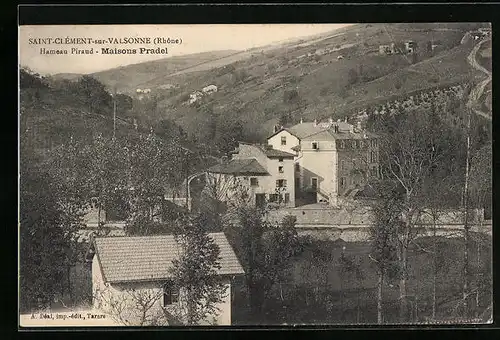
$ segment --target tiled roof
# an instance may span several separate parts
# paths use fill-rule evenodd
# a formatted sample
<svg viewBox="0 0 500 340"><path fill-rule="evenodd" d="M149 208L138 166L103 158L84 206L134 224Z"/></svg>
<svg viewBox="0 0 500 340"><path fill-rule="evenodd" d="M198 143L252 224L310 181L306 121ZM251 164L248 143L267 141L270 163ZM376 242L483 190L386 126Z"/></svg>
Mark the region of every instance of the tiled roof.
<svg viewBox="0 0 500 340"><path fill-rule="evenodd" d="M279 150L271 148L269 148L265 146L259 146L260 149L265 153L267 157L295 157L295 155L294 154Z"/></svg>
<svg viewBox="0 0 500 340"><path fill-rule="evenodd" d="M121 237L104 237L95 239L96 253L102 269L105 282L120 282L143 281L161 280L171 277L169 270L172 266L172 260L178 257L180 249L175 240L173 235L163 235L159 236ZM230 246L224 233L212 233L209 234L220 248L220 262L221 268L218 274L223 275L244 274L243 270L231 246Z"/></svg>
<svg viewBox="0 0 500 340"><path fill-rule="evenodd" d="M370 132L361 132L355 133L343 132L339 132L341 133L336 133L334 136L335 139L365 139L365 135L366 137L367 138L376 138L379 136L375 134Z"/></svg>
<svg viewBox="0 0 500 340"><path fill-rule="evenodd" d="M255 159L251 158L247 159L235 159L231 160L226 163L220 164L213 166L207 170L208 172L226 174L244 175L245 174L258 174L267 175L268 173L264 167Z"/></svg>
<svg viewBox="0 0 500 340"><path fill-rule="evenodd" d="M286 129L288 131L300 139L322 131L326 130L325 128L321 127L318 125L316 125L312 122L307 122L305 123L297 124L291 127Z"/></svg>
<svg viewBox="0 0 500 340"><path fill-rule="evenodd" d="M314 137L318 139L332 140L339 139L363 139L363 132L351 133L350 131L353 126L346 122L340 122L326 123L305 122L303 123L297 124L291 127L282 129L291 133L300 139L303 139L309 137ZM374 133L366 132L367 137L377 137ZM339 132L335 132L333 125L339 126ZM275 132L271 137L276 134Z"/></svg>

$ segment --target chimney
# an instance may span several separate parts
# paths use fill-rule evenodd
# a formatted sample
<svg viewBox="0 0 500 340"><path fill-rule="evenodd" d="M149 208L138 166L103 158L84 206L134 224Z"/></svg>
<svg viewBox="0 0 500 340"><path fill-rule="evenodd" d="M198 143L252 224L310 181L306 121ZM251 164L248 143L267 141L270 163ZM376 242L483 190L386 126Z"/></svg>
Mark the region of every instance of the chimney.
<svg viewBox="0 0 500 340"><path fill-rule="evenodd" d="M360 131L362 131L362 126L361 121L358 121L357 124L357 129Z"/></svg>
<svg viewBox="0 0 500 340"><path fill-rule="evenodd" d="M274 125L273 129L273 133L276 133L278 130L278 125Z"/></svg>
<svg viewBox="0 0 500 340"><path fill-rule="evenodd" d="M301 117L300 122L301 125L303 123L303 119Z"/></svg>
<svg viewBox="0 0 500 340"><path fill-rule="evenodd" d="M315 119L314 122L314 127L318 126L317 125L317 119Z"/></svg>
<svg viewBox="0 0 500 340"><path fill-rule="evenodd" d="M344 119L344 122L348 123L347 122L347 115Z"/></svg>
<svg viewBox="0 0 500 340"><path fill-rule="evenodd" d="M329 120L329 124L330 126L333 125L333 121L334 122L332 118L330 116Z"/></svg>

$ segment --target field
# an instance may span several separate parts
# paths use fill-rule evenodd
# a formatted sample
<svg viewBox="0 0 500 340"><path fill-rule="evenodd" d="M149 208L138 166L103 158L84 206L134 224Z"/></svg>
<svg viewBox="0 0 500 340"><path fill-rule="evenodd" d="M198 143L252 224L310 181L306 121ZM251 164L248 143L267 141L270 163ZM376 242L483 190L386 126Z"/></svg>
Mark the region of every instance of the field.
<svg viewBox="0 0 500 340"><path fill-rule="evenodd" d="M290 281L275 286L272 295L265 303L261 316L252 316L246 303L246 294L244 289L236 290L233 303L233 323L238 324L301 324L305 323L324 324L338 324L377 323L377 278L375 266L368 256L371 250L369 243L346 243L342 241L315 241L306 245L304 252L295 261ZM439 268L436 281L436 294L437 298L436 319L443 321L459 316L462 290L463 242L460 238L442 238L437 238L437 261ZM433 237L419 238L410 252L410 275L408 288L412 322L424 322L430 320L432 307L432 294L433 258L432 253ZM492 301L491 286L487 283L491 275L491 239L478 241L477 236L470 246L471 251L472 285L477 288L478 294L474 296L474 312L488 320ZM389 280L384 287L384 299L383 308L386 323L398 323L398 282ZM359 273L343 271L340 259L345 246L344 257L352 260L360 269Z"/></svg>

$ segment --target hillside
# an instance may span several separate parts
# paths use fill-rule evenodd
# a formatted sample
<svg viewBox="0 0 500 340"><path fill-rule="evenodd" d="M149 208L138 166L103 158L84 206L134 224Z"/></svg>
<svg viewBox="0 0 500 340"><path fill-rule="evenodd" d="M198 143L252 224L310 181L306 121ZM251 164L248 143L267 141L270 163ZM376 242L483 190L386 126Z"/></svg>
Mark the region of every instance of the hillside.
<svg viewBox="0 0 500 340"><path fill-rule="evenodd" d="M208 62L212 63L220 58L232 55L239 52L232 50L225 50L221 51L213 51L188 55L168 57L157 60L129 65L90 74L111 88L116 87L117 91L124 92L134 92L136 88L158 86L163 84L162 80L174 73L197 66L203 65ZM63 73L52 76L56 79L64 79L73 80L79 77L79 74L71 74Z"/></svg>
<svg viewBox="0 0 500 340"><path fill-rule="evenodd" d="M148 116L148 121L173 120L199 139L208 138L203 130L212 124L222 124L229 121L240 121L245 127L245 139L262 139L272 130L272 126L279 121L289 123L304 119L324 118L328 116L339 118L354 114L368 106L378 105L386 101L422 90L461 83L478 82L483 75L467 65L467 57L474 45L474 41L462 41L466 32L486 25L465 23L444 23L440 24L357 24L312 37L238 52L232 51L219 51L201 54L167 58L158 61L136 64L96 73L95 77L110 87L115 86L121 91L134 96L136 101L144 103L154 103L155 113L148 112L138 113ZM417 44L416 53L388 55L379 53L379 45L387 45L393 42L400 45L411 40ZM211 84L217 85L218 91L192 104L188 104L189 94ZM135 88L150 88L151 94L136 96ZM481 56L488 58L487 49Z"/></svg>

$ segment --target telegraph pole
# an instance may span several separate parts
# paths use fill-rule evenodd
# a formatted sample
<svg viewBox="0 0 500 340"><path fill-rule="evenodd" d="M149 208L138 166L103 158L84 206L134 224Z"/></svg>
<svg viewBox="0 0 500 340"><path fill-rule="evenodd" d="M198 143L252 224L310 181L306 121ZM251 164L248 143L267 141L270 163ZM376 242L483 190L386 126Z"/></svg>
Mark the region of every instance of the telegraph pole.
<svg viewBox="0 0 500 340"><path fill-rule="evenodd" d="M466 140L466 160L464 188L462 200L463 209L464 217L464 241L465 245L464 250L464 264L463 273L464 277L463 288L463 294L464 312L465 318L469 316L469 248L468 250L470 237L469 232L470 228L469 223L469 209L468 194L470 163L469 159L470 155L470 136L471 114L471 109L469 106L467 109L467 124L466 131L467 135Z"/></svg>
<svg viewBox="0 0 500 340"><path fill-rule="evenodd" d="M114 87L113 102L113 140L115 139L116 131L116 86Z"/></svg>
<svg viewBox="0 0 500 340"><path fill-rule="evenodd" d="M186 165L185 175L186 181L186 208L189 212L189 155L187 151L185 153L186 157L186 161L185 159Z"/></svg>

